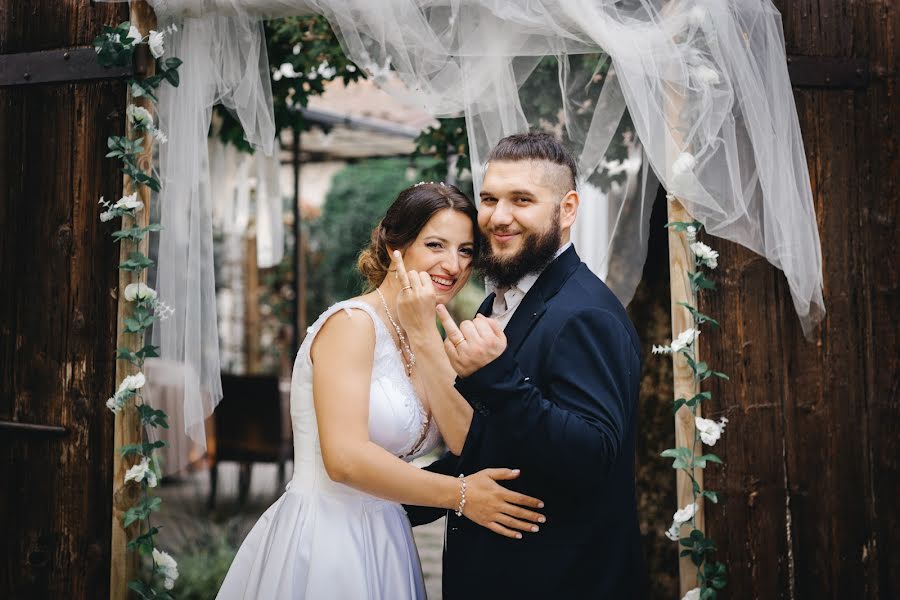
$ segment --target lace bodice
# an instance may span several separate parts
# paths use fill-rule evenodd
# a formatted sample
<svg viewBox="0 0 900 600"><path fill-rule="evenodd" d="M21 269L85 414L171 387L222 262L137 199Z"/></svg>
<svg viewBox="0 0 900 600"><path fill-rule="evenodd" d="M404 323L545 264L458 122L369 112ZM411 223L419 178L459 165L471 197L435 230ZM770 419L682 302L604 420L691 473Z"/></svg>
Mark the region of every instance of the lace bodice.
<svg viewBox="0 0 900 600"><path fill-rule="evenodd" d="M400 354L387 328L373 307L361 301L347 300L334 305L324 312L309 329L295 361L292 378L290 407L294 437L295 465L313 461L323 470L313 397L310 349L315 337L328 318L340 310L345 310L354 319L372 318L375 328L375 343L369 402L369 435L371 440L394 455L408 461L431 451L440 443L440 434L434 421L429 419L404 369Z"/></svg>

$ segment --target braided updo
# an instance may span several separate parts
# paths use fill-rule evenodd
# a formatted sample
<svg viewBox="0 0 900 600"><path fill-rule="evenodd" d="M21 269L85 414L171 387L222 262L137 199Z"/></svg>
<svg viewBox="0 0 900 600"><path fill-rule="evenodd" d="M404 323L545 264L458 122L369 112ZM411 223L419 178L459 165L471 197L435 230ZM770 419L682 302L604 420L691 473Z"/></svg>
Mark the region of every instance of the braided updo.
<svg viewBox="0 0 900 600"><path fill-rule="evenodd" d="M382 283L390 268L391 264L388 248L404 250L416 239L420 231L437 212L447 209L458 211L470 218L476 238L474 248L479 248L478 239L477 210L472 200L452 184L428 182L414 185L402 191L388 209L385 215L372 231L370 245L360 253L357 264L358 271L367 279L367 291L372 291Z"/></svg>

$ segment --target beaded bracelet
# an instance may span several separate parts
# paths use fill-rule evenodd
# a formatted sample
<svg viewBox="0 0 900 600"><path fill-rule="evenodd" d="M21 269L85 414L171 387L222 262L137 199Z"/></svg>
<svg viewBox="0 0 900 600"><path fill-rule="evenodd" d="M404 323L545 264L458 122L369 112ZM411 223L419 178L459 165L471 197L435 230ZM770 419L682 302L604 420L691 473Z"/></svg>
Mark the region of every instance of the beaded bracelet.
<svg viewBox="0 0 900 600"><path fill-rule="evenodd" d="M465 478L463 474L460 474L458 477L461 483L460 492L460 501L457 509L455 512L456 516L458 517L462 516L463 512L466 502L466 494L467 483Z"/></svg>

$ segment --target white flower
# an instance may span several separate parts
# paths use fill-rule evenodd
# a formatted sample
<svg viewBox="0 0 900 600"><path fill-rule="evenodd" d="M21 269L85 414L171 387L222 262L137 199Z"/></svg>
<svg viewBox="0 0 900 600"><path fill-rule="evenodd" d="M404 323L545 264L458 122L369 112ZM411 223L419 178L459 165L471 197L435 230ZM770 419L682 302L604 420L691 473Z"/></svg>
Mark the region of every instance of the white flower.
<svg viewBox="0 0 900 600"><path fill-rule="evenodd" d="M696 239L697 229L694 225L689 225L686 229L686 237L689 242L694 242Z"/></svg>
<svg viewBox="0 0 900 600"><path fill-rule="evenodd" d="M154 124L153 116L146 108L132 104L129 104L126 110L126 114L132 121L136 125L143 128L152 128Z"/></svg>
<svg viewBox="0 0 900 600"><path fill-rule="evenodd" d="M177 25L173 23L173 24L166 28L166 31L170 34L174 33L178 31L178 29Z"/></svg>
<svg viewBox="0 0 900 600"><path fill-rule="evenodd" d="M157 59L163 56L164 52L164 32L151 30L148 37L148 41L152 55Z"/></svg>
<svg viewBox="0 0 900 600"><path fill-rule="evenodd" d="M691 153L681 152L672 165L672 171L674 175L679 175L687 173L693 170L693 169L696 164L696 159Z"/></svg>
<svg viewBox="0 0 900 600"><path fill-rule="evenodd" d="M721 436L728 422L728 418L722 417L718 423L709 419L705 419L701 417L695 417L695 426L700 436L702 442L708 446L713 446Z"/></svg>
<svg viewBox="0 0 900 600"><path fill-rule="evenodd" d="M116 216L113 212L109 211L105 211L101 212L100 217L101 222L107 222L111 220Z"/></svg>
<svg viewBox="0 0 900 600"><path fill-rule="evenodd" d="M146 478L149 487L156 487L158 482L157 481L156 473L151 469L149 458L145 457L140 462L127 470L125 477L125 482L131 481L140 482Z"/></svg>
<svg viewBox="0 0 900 600"><path fill-rule="evenodd" d="M128 210L133 210L136 212L140 212L143 208L143 203L138 198L138 193L134 192L133 194L120 198L113 206L113 208Z"/></svg>
<svg viewBox="0 0 900 600"><path fill-rule="evenodd" d="M672 351L670 346L664 346L652 345L652 354L666 354Z"/></svg>
<svg viewBox="0 0 900 600"><path fill-rule="evenodd" d="M173 588L175 580L178 579L179 575L177 567L177 563L174 558L167 553L154 548L152 553L154 562L165 579L164 586L168 591Z"/></svg>
<svg viewBox="0 0 900 600"><path fill-rule="evenodd" d="M154 138L161 144L165 144L168 140L167 136L159 129L154 129L153 134Z"/></svg>
<svg viewBox="0 0 900 600"><path fill-rule="evenodd" d="M146 381L144 374L142 372L138 372L137 374L126 376L121 383L117 392L118 395L123 392L133 392L141 388L145 385Z"/></svg>
<svg viewBox="0 0 900 600"><path fill-rule="evenodd" d="M131 39L136 43L138 43L143 39L137 27L131 24L127 37Z"/></svg>
<svg viewBox="0 0 900 600"><path fill-rule="evenodd" d="M680 525L689 521L693 518L697 508L697 503L690 503L683 508L675 512L673 516L673 525Z"/></svg>
<svg viewBox="0 0 900 600"><path fill-rule="evenodd" d="M718 252L713 250L707 245L701 242L695 242L690 245L692 251L700 260L704 265L711 269L715 269L717 265Z"/></svg>
<svg viewBox="0 0 900 600"><path fill-rule="evenodd" d="M701 592L700 588L694 588L686 593L682 600L700 600L700 596Z"/></svg>
<svg viewBox="0 0 900 600"><path fill-rule="evenodd" d="M685 348L696 340L696 338L700 333L698 329L688 328L679 334L676 339L671 342L671 352L677 352Z"/></svg>
<svg viewBox="0 0 900 600"><path fill-rule="evenodd" d="M706 65L700 65L691 69L692 74L695 79L706 85L717 85L720 81L720 76L718 71Z"/></svg>
<svg viewBox="0 0 900 600"><path fill-rule="evenodd" d="M124 296L127 301L131 302L137 300L137 301L154 300L157 298L157 292L144 283L132 283L127 285L124 291Z"/></svg>
<svg viewBox="0 0 900 600"><path fill-rule="evenodd" d="M680 538L680 534L679 532L680 528L680 524L673 523L669 529L665 533L667 538L672 541L678 541Z"/></svg>
<svg viewBox="0 0 900 600"><path fill-rule="evenodd" d="M117 413L121 411L123 407L124 403L118 394L109 398L106 403L107 408L111 410L113 413Z"/></svg>

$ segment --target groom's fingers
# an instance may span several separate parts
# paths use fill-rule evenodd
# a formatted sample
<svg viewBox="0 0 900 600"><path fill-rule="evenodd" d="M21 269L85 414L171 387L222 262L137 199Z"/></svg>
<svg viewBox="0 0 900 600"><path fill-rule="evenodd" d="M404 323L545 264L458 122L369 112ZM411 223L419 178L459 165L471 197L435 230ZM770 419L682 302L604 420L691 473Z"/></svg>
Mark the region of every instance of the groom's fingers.
<svg viewBox="0 0 900 600"><path fill-rule="evenodd" d="M447 339L450 343L447 347L452 346L454 350L464 337L459 328L446 308L443 304L437 304L436 311L438 316L447 335Z"/></svg>
<svg viewBox="0 0 900 600"><path fill-rule="evenodd" d="M406 288L410 286L409 278L404 264L402 256L399 250L396 250L391 253L391 261L396 271L397 276L401 284L401 289Z"/></svg>

